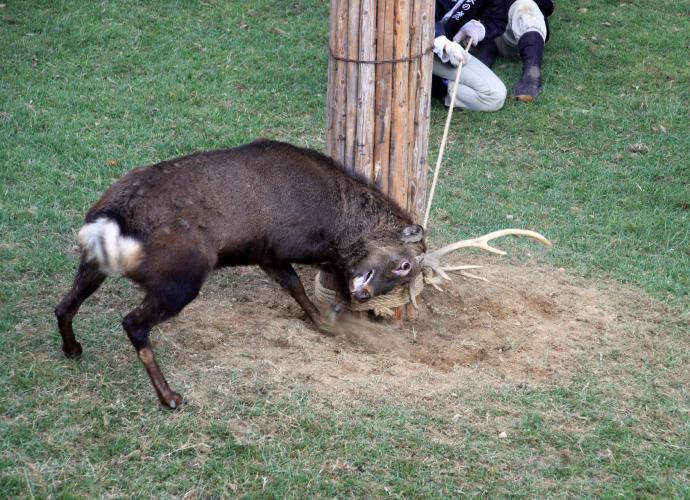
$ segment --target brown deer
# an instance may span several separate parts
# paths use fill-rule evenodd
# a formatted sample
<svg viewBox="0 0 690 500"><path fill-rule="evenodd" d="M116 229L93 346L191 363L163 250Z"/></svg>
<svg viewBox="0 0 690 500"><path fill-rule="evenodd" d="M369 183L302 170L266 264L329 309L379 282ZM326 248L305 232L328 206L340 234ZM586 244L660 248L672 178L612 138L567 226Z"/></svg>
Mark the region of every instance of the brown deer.
<svg viewBox="0 0 690 500"><path fill-rule="evenodd" d="M114 183L88 212L78 237L82 253L73 286L54 310L67 357L78 357L83 349L73 334L72 321L83 301L96 291L108 275L121 274L140 286L146 294L141 304L125 316L122 324L149 376L160 402L173 409L180 405L182 397L171 390L155 360L149 341L151 327L177 314L196 297L212 270L235 265L257 265L288 291L317 326L326 326L320 312L307 296L292 264L325 265L337 277L340 312L350 300L365 301L413 279L421 270L420 257L426 249L424 230L396 205L361 179L355 178L333 160L317 152L280 142L261 140L235 148L195 154L135 169Z"/></svg>

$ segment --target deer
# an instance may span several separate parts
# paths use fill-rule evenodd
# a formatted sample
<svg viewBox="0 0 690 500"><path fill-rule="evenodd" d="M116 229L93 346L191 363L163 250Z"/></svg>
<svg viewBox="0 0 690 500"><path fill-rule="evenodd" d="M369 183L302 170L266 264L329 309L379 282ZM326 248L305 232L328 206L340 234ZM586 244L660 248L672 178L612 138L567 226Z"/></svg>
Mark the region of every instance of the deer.
<svg viewBox="0 0 690 500"><path fill-rule="evenodd" d="M233 148L197 153L130 170L111 185L88 211L77 238L82 253L72 286L54 309L65 355L71 358L82 355L82 347L73 332L73 320L82 304L111 274L124 276L143 290L144 296L140 304L124 316L121 324L145 369L160 403L173 410L182 404L182 396L170 388L154 356L149 337L152 327L175 316L196 297L211 273L225 267L256 265L288 292L316 326L325 331L329 325L320 311L309 298L293 264L320 266L332 272L337 285L336 318L353 302L363 303L394 288L408 285L422 270L421 258L426 250L425 230L392 200L330 158L314 150L272 140L259 140Z"/></svg>

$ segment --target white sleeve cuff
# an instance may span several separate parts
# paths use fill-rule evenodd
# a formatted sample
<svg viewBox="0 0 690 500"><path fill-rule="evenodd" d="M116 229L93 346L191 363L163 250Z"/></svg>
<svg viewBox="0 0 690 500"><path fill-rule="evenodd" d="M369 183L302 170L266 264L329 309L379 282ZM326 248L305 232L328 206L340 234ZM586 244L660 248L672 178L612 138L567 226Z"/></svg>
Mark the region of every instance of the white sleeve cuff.
<svg viewBox="0 0 690 500"><path fill-rule="evenodd" d="M446 36L441 35L434 39L434 47L433 52L440 58L443 63L447 63L450 59L448 54L445 52L444 47L450 42Z"/></svg>

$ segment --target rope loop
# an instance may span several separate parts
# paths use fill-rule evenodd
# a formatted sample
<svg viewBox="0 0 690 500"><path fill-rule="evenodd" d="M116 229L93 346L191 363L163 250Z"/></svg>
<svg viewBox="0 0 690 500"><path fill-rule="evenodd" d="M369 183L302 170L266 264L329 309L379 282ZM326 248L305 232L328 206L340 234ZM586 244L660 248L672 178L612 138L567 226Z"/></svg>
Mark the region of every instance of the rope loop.
<svg viewBox="0 0 690 500"><path fill-rule="evenodd" d="M376 296L364 303L351 303L349 309L356 312L373 311L376 316L389 318L394 316L393 309L407 304L411 302L409 285L403 285L395 288L384 295L380 295ZM336 300L336 292L323 286L321 282L321 273L318 272L315 279L314 294L316 299L321 302L329 304L335 304ZM424 287L425 278L423 273L419 273L415 279L415 299L421 292Z"/></svg>
<svg viewBox="0 0 690 500"><path fill-rule="evenodd" d="M394 59L384 59L368 60L354 59L338 56L335 52L332 47L329 46L329 54L333 59L344 62L360 64L385 64L407 62L419 59L430 53L434 47L432 46L420 53L412 56Z"/></svg>

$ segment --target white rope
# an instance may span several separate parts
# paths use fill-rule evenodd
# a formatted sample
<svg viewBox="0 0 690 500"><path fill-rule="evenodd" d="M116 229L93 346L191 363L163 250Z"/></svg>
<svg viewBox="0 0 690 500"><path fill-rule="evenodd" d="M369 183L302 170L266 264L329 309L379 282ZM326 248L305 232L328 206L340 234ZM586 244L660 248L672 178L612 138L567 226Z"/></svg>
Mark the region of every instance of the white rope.
<svg viewBox="0 0 690 500"><path fill-rule="evenodd" d="M460 62L453 85L450 104L438 156L437 159L431 188L422 227L426 230L429 217L430 211L434 196L437 182L448 136L451 120L455 104L456 95L462 69L464 65L464 59L469 56L469 48L475 39L470 38L465 49L466 54L462 61Z"/></svg>

